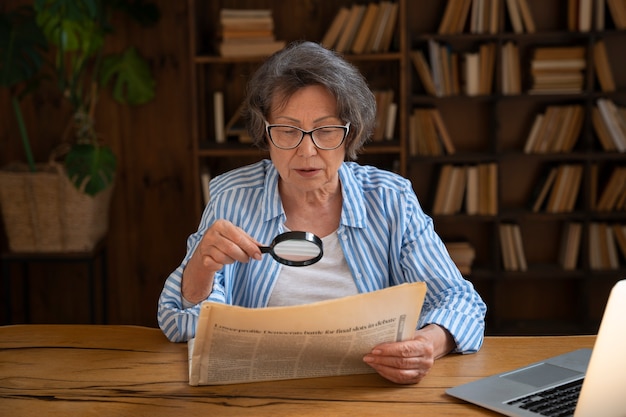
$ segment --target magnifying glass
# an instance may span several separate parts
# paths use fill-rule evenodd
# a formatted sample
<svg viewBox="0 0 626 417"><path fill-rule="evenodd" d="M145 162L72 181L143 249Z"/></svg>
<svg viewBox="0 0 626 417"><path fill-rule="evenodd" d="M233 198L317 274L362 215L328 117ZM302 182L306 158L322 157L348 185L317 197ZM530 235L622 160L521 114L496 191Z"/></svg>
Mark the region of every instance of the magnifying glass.
<svg viewBox="0 0 626 417"><path fill-rule="evenodd" d="M295 231L290 231L281 234L275 237L270 246L260 246L261 253L269 253L276 261L289 266L306 266L311 265L319 261L323 255L323 244L321 239L311 232Z"/></svg>

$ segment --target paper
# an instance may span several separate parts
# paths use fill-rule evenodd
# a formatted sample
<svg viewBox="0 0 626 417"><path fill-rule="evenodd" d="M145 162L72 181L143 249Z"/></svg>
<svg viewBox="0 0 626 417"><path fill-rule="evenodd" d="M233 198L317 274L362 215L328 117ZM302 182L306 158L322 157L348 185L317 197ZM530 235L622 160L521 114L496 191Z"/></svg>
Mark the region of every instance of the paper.
<svg viewBox="0 0 626 417"><path fill-rule="evenodd" d="M285 307L273 307L254 309L209 302L202 303L195 339L189 342L189 385L211 385L369 373L375 371L361 359L375 346L381 343L407 340L413 337L426 293L426 283L411 283L391 287L378 291L316 303Z"/></svg>

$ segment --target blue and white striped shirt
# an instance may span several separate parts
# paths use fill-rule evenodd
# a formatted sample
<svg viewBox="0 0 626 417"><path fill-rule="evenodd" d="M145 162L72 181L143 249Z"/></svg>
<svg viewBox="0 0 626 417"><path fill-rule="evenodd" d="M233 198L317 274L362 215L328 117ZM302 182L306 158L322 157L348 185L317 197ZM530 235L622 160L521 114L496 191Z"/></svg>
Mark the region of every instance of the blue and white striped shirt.
<svg viewBox="0 0 626 417"><path fill-rule="evenodd" d="M486 306L470 282L463 278L448 254L443 243L434 230L432 219L423 212L409 180L390 172L346 161L339 169L343 202L340 224L337 232L348 265L359 291L364 293L403 283L423 281L427 283L427 291L418 328L433 323L446 328L456 340L456 352L469 353L475 352L482 346ZM188 238L186 255L182 263L166 280L158 305L158 322L165 335L172 341L186 341L194 336L200 305L183 308L181 288L183 270L207 228L217 219L225 219L240 227L260 242L270 242L278 234L283 232L283 225L286 220L278 190L279 175L271 161L265 160L213 178L210 185L210 201L205 209L197 232ZM266 307L282 265L265 255L262 260L226 265L215 274L213 288L208 300L253 308Z"/></svg>

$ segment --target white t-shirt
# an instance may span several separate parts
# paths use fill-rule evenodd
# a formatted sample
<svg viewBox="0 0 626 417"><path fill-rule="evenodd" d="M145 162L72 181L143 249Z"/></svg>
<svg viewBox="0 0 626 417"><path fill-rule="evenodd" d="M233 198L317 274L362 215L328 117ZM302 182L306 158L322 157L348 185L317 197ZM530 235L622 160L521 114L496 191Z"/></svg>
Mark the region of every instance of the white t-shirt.
<svg viewBox="0 0 626 417"><path fill-rule="evenodd" d="M358 291L339 242L336 231L322 239L324 252L321 260L310 266L300 267L282 266L281 270L269 300L268 306L283 306L304 304L358 294Z"/></svg>

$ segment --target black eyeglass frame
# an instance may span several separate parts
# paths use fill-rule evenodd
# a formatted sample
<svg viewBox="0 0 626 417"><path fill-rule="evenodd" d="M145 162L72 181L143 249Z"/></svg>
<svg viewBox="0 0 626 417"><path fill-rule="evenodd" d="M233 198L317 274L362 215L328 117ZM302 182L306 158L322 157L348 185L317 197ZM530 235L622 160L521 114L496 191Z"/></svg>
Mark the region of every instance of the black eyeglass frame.
<svg viewBox="0 0 626 417"><path fill-rule="evenodd" d="M283 124L270 124L265 120L265 127L266 133L272 143L276 148L284 150L289 150L297 148L302 142L305 136L310 135L313 143L319 150L333 150L338 148L345 142L350 130L350 122L347 122L346 125L331 125L321 126L308 131L307 131L296 126ZM284 127L296 129L302 133L301 137L296 144L290 147L286 147L278 146L274 141L271 134L271 127ZM317 144L313 136L313 132L326 128L341 128L345 131L342 140L335 146L331 148L322 147Z"/></svg>

